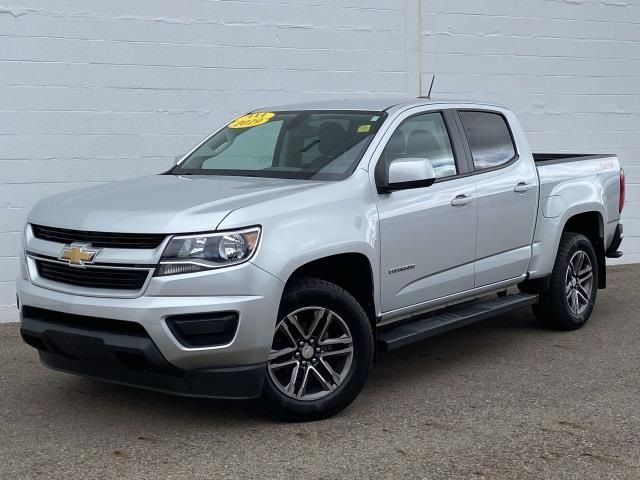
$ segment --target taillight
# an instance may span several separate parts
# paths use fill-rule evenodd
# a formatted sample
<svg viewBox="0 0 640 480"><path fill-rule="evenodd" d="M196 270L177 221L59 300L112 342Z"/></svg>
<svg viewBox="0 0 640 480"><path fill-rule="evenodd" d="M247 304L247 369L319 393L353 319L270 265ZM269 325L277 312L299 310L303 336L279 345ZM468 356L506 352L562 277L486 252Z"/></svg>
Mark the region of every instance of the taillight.
<svg viewBox="0 0 640 480"><path fill-rule="evenodd" d="M626 191L625 182L625 173L623 169L621 167L619 176L620 180L620 185L619 206L619 212L621 213L624 207L625 201L625 195Z"/></svg>

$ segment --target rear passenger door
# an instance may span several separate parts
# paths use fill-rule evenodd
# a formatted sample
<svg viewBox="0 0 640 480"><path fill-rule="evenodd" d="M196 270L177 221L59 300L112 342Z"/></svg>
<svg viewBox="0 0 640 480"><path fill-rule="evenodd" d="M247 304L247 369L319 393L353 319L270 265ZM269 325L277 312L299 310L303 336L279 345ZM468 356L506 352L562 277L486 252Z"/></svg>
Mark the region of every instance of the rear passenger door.
<svg viewBox="0 0 640 480"><path fill-rule="evenodd" d="M520 157L507 119L502 112L482 110L459 110L458 115L461 129L467 140L466 146L473 163L477 199L478 215L475 272L475 288L515 278L526 274L531 256L532 241L538 202L538 180L534 162L529 158Z"/></svg>

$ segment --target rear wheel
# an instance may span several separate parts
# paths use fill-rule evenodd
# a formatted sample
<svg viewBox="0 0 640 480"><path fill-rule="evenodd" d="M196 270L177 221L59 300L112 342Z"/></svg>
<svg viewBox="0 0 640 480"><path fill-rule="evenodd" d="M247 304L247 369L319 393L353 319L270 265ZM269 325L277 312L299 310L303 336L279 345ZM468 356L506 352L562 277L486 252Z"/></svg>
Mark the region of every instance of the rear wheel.
<svg viewBox="0 0 640 480"><path fill-rule="evenodd" d="M279 418L291 421L313 420L328 417L347 407L355 398L364 386L373 357L373 336L369 320L361 306L348 292L336 285L319 279L306 278L296 282L284 292L267 366L267 374L262 399L266 409Z"/></svg>
<svg viewBox="0 0 640 480"><path fill-rule="evenodd" d="M560 330L574 330L583 326L590 317L596 301L598 280L598 265L595 251L589 239L581 234L568 232L563 234L548 288L540 293L540 302L532 308L536 317L545 327Z"/></svg>

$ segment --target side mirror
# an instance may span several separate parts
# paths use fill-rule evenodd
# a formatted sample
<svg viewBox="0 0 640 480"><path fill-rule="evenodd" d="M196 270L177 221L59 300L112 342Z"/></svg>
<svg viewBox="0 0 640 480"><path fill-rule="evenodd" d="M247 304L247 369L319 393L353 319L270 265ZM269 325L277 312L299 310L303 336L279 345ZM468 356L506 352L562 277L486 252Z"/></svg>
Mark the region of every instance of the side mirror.
<svg viewBox="0 0 640 480"><path fill-rule="evenodd" d="M404 158L393 160L389 166L388 181L386 185L379 185L377 190L381 193L388 193L399 190L428 187L432 185L436 179L435 172L431 163L427 158Z"/></svg>

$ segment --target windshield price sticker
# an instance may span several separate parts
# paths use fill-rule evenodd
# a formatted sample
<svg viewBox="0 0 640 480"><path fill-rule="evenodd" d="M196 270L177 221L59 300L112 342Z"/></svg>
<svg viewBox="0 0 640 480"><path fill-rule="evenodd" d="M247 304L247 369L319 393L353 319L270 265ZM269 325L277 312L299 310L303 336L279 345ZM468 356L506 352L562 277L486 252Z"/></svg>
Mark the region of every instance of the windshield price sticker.
<svg viewBox="0 0 640 480"><path fill-rule="evenodd" d="M371 127L371 125L369 124L364 124L366 125L361 125L357 128L357 132L360 133L366 133L370 131Z"/></svg>
<svg viewBox="0 0 640 480"><path fill-rule="evenodd" d="M237 129L246 128L257 126L266 123L277 114L270 112L259 112L257 113L252 113L241 116L237 118L228 124L228 128L233 128Z"/></svg>

